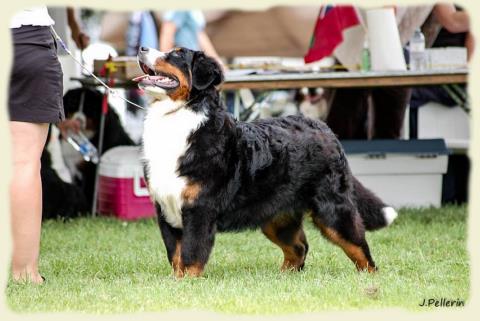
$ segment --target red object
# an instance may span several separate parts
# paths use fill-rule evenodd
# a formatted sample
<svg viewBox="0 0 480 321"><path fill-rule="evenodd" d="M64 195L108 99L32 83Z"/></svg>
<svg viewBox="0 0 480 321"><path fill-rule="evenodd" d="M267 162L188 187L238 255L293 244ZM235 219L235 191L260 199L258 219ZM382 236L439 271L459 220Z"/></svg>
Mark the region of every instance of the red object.
<svg viewBox="0 0 480 321"><path fill-rule="evenodd" d="M106 91L103 97L102 102L102 114L105 115L107 114L108 110L108 91Z"/></svg>
<svg viewBox="0 0 480 321"><path fill-rule="evenodd" d="M127 220L132 220L155 216L156 211L152 202L150 199L143 175L143 167L141 161L141 154L139 146L117 146L106 151L102 156L99 167L98 204L98 212L105 215L112 215L120 219Z"/></svg>
<svg viewBox="0 0 480 321"><path fill-rule="evenodd" d="M99 181L98 206L98 211L105 215L112 215L120 219L127 220L134 220L142 218L155 217L155 209L153 204L148 196L136 196L134 192L134 178L120 178L100 176ZM142 185L145 186L145 183L142 178Z"/></svg>
<svg viewBox="0 0 480 321"><path fill-rule="evenodd" d="M348 28L361 24L357 10L353 6L345 5L328 5L326 6L322 6L316 23L312 37L310 47L304 58L305 63L308 63L320 60L325 57L330 56L338 45L342 43L343 39L343 31Z"/></svg>
<svg viewBox="0 0 480 321"><path fill-rule="evenodd" d="M102 104L102 114L106 115L108 112L108 99L109 91L107 88L103 97ZM107 84L108 84L109 87L113 87L114 85L114 78L110 72L106 73L110 76Z"/></svg>
<svg viewBox="0 0 480 321"><path fill-rule="evenodd" d="M110 88L114 86L114 81L113 72L114 71L109 68L111 61L112 63L112 58L109 54L109 56L106 62L101 69L99 73L101 77L103 77L107 79L107 84ZM109 92L107 88L106 90L102 101L102 114L105 115L108 113L108 96Z"/></svg>

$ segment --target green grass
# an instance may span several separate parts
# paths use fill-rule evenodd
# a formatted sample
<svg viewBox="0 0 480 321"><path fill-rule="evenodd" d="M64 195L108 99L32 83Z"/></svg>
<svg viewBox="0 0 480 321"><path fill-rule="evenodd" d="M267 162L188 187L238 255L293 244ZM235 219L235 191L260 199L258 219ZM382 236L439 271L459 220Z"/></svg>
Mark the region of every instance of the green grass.
<svg viewBox="0 0 480 321"><path fill-rule="evenodd" d="M8 304L12 310L21 312L76 311L99 313L111 313L140 311L205 310L233 314L282 314L333 310L399 307L414 310L427 310L418 306L425 298L469 299L469 266L466 245L466 207L446 207L441 209L403 210L395 223L390 227L367 235L373 257L380 269L377 274L357 273L353 265L339 248L325 241L310 222L306 222L306 234L311 247L304 271L280 273L279 268L283 258L280 250L257 231L234 234L218 234L215 247L203 278L174 280L155 220L126 223L107 218L83 218L67 222L47 221L43 227L40 268L47 281L43 286L8 283L6 291Z"/></svg>

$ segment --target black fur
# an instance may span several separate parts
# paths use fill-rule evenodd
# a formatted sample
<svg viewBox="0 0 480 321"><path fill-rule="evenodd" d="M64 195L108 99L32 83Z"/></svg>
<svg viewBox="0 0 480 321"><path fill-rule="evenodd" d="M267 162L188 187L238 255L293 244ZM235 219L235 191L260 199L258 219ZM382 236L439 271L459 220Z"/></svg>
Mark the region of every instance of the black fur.
<svg viewBox="0 0 480 321"><path fill-rule="evenodd" d="M157 204L159 224L171 264L176 242L182 242L181 255L182 265L188 273L188 267L199 263L203 266L207 262L217 231L236 231L259 228L286 252L284 267L302 269L308 248L302 229L302 221L306 213L311 213L314 222L329 240L341 246L360 269L375 269L365 237L365 230L376 229L386 225L381 210L385 204L359 183L351 174L342 146L330 129L324 123L299 116L258 120L250 123L239 122L226 112L215 86L223 79L220 67L211 59L200 53L195 53L189 67L192 73L193 85L186 108L206 114L208 120L189 136L190 146L178 162L178 174L201 186L201 191L193 204L184 205L182 209L183 230L173 228L163 219L161 208ZM352 257L353 249L360 249L358 257ZM191 52L183 48L186 56L191 57Z"/></svg>
<svg viewBox="0 0 480 321"><path fill-rule="evenodd" d="M48 150L43 150L41 162L42 164L41 170L42 186L42 219L73 218L83 215L90 210L87 203L85 196L80 188L74 184L64 182L50 165L50 156Z"/></svg>
<svg viewBox="0 0 480 321"><path fill-rule="evenodd" d="M71 218L77 217L85 213L89 210L86 198L81 188L73 184L65 182L59 177L57 173L52 167L50 153L45 147L41 156L41 169L42 195L42 219Z"/></svg>
<svg viewBox="0 0 480 321"><path fill-rule="evenodd" d="M223 74L219 65L215 61L210 58L206 56L201 52L196 52L193 57L192 80L192 87L198 91L202 91L211 86L216 86L220 84L223 80Z"/></svg>
<svg viewBox="0 0 480 321"><path fill-rule="evenodd" d="M381 212L381 208L387 206L375 195L369 190L364 187L356 178L352 176L353 182L354 193L358 209L361 216L366 229L369 230L375 230L386 226L387 222Z"/></svg>

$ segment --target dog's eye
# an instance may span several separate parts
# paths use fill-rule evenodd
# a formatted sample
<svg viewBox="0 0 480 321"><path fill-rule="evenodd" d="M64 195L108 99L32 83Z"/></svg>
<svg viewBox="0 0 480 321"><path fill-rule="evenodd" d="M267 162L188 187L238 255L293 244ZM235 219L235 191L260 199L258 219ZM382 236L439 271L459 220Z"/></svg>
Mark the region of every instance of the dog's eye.
<svg viewBox="0 0 480 321"><path fill-rule="evenodd" d="M176 47L171 50L171 55L177 57L178 57L182 50L182 48L178 47Z"/></svg>

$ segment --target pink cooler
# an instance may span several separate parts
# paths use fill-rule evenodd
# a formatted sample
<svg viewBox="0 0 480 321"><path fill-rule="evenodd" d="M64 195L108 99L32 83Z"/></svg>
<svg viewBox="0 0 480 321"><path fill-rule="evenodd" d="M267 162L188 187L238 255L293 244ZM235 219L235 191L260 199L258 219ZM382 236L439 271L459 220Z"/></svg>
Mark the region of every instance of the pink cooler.
<svg viewBox="0 0 480 321"><path fill-rule="evenodd" d="M108 215L113 215L124 220L132 220L155 216L155 209L153 204L150 199L143 175L143 168L140 159L140 147L136 146L119 146L109 150L102 156L99 169L98 204L98 210L101 214Z"/></svg>

